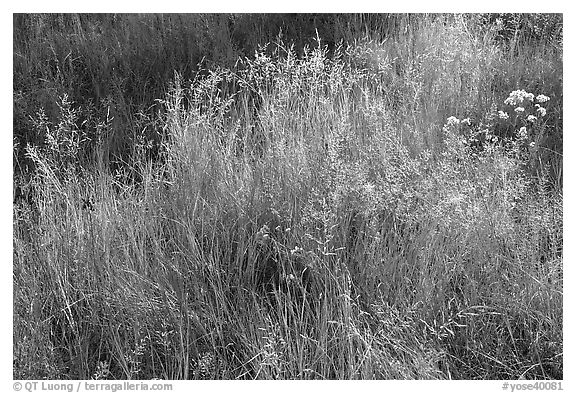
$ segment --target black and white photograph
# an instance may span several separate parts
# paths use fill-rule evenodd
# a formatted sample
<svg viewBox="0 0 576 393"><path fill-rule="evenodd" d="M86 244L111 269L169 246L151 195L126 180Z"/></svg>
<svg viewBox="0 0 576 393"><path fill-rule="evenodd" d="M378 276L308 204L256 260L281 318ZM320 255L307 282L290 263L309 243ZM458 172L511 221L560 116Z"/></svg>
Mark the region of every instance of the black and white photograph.
<svg viewBox="0 0 576 393"><path fill-rule="evenodd" d="M113 381L143 381L127 390L171 390L171 380L445 380L502 381L490 391L569 390L564 384L563 191L563 13L506 13L387 13L384 3L379 13L12 13L12 279L12 354L13 391L91 391L113 389Z"/></svg>

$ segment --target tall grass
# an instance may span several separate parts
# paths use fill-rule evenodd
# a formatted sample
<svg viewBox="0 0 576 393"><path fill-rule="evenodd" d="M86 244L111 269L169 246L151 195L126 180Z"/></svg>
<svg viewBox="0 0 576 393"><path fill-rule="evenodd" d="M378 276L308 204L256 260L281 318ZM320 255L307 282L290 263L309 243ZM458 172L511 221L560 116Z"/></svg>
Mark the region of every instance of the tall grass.
<svg viewBox="0 0 576 393"><path fill-rule="evenodd" d="M60 97L54 122L39 112L32 122L43 142L23 148L34 168L29 203L19 200L14 208L14 378L148 379L305 379L562 378L562 211L561 154L562 84L561 47L535 51L548 45L544 40L514 47L497 43L495 30L470 31L470 22L461 16L396 19L401 27L389 40L358 40L355 44L326 47L318 35L314 45L297 50L279 39L232 66L213 67L188 80L176 72L153 120L141 111L126 164L112 170L108 167L106 142L87 135L78 119L85 104ZM549 96L544 117L537 111L536 98L522 102L525 112L518 115L504 100L516 89ZM104 135L116 126L108 113L95 118L89 128Z"/></svg>

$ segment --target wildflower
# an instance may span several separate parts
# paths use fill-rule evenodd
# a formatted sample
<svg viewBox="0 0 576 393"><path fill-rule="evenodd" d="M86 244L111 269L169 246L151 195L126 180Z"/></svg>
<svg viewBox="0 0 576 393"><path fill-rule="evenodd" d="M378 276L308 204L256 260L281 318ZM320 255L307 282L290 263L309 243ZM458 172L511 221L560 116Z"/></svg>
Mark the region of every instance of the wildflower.
<svg viewBox="0 0 576 393"><path fill-rule="evenodd" d="M527 128L525 127L521 127L518 132L519 138L523 139L527 138Z"/></svg>
<svg viewBox="0 0 576 393"><path fill-rule="evenodd" d="M257 232L256 237L256 239L257 243L263 244L267 242L270 238L269 233L269 227L266 225L265 225Z"/></svg>
<svg viewBox="0 0 576 393"><path fill-rule="evenodd" d="M522 113L526 110L522 107L517 107L516 109L515 107L515 112L518 114Z"/></svg>
<svg viewBox="0 0 576 393"><path fill-rule="evenodd" d="M452 116L447 119L447 124L448 126L452 126L459 125L460 121L459 119L453 116Z"/></svg>
<svg viewBox="0 0 576 393"><path fill-rule="evenodd" d="M303 249L297 246L295 248L290 251L291 255L293 255L303 251Z"/></svg>
<svg viewBox="0 0 576 393"><path fill-rule="evenodd" d="M530 101L531 101L535 98L534 97L532 93L528 93L524 90L517 90L510 93L509 96L504 102L507 105L516 106L523 103L525 98L526 99Z"/></svg>
<svg viewBox="0 0 576 393"><path fill-rule="evenodd" d="M541 94L536 97L536 101L539 103L544 103L550 100L550 98L549 97L542 94Z"/></svg>
<svg viewBox="0 0 576 393"><path fill-rule="evenodd" d="M510 117L509 116L506 112L500 110L498 113L499 118L505 120L506 120Z"/></svg>
<svg viewBox="0 0 576 393"><path fill-rule="evenodd" d="M533 123L533 122L537 120L537 117L533 115L528 115L527 120L528 121Z"/></svg>
<svg viewBox="0 0 576 393"><path fill-rule="evenodd" d="M535 146L535 142L532 142L528 145L532 148L536 147Z"/></svg>
<svg viewBox="0 0 576 393"><path fill-rule="evenodd" d="M537 111L541 117L544 117L546 114L546 109L542 107L541 107L537 109Z"/></svg>

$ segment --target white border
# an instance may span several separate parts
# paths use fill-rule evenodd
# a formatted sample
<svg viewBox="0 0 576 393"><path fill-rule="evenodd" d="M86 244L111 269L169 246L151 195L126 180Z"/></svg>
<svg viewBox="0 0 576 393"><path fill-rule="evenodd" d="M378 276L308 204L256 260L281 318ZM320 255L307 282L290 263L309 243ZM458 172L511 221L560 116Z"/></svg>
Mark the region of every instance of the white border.
<svg viewBox="0 0 576 393"><path fill-rule="evenodd" d="M1 158L0 184L4 184L4 191L0 193L2 230L1 249L5 257L0 264L2 299L0 313L6 317L2 327L2 352L0 370L5 391L12 391L12 239L12 205L9 192L12 182L12 79L13 72L12 57L12 12L219 12L385 12L564 12L564 92L571 92L575 86L573 74L574 64L574 25L576 18L568 9L567 2L537 2L489 0L470 5L460 1L445 1L429 3L410 2L360 1L335 3L330 1L293 0L282 4L272 1L239 1L199 2L195 1L171 3L163 2L131 2L123 4L117 1L104 0L88 4L77 1L33 1L9 4L10 12L2 13L1 18L3 51L6 55L2 64L2 111L5 128L0 135ZM310 391L320 389L360 389L372 391L392 391L493 392L502 391L502 381L336 381L314 382L290 381L277 382L269 381L255 382L201 381L195 382L173 381L175 391L232 389L252 393L260 391L269 393L271 389L290 390L296 389ZM574 251L572 246L576 240L573 234L576 205L571 202L575 199L573 171L575 156L570 153L576 142L569 109L565 116L564 150L566 154L564 165L564 203L564 253L565 300L564 305L564 391L571 391L574 387L574 363L573 359L574 339L571 334L574 327L573 306ZM574 108L574 100L570 94L564 94L564 108Z"/></svg>

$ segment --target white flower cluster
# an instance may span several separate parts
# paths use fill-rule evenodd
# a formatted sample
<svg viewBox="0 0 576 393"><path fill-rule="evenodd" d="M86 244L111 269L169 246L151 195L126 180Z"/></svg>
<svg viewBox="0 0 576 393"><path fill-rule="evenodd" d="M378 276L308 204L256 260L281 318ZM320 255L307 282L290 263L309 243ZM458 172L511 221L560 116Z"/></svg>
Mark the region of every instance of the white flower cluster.
<svg viewBox="0 0 576 393"><path fill-rule="evenodd" d="M524 99L528 101L533 102L534 98L534 94L526 92L525 90L517 90L510 93L509 96L504 102L506 105L517 106L518 106L524 103Z"/></svg>
<svg viewBox="0 0 576 393"><path fill-rule="evenodd" d="M460 120L457 118L453 116L452 116L447 119L447 126L456 126L460 124Z"/></svg>
<svg viewBox="0 0 576 393"><path fill-rule="evenodd" d="M520 139L526 139L528 137L527 128L525 127L521 127L519 130L518 135Z"/></svg>
<svg viewBox="0 0 576 393"><path fill-rule="evenodd" d="M549 101L551 99L542 93L535 97L533 93L529 93L524 90L515 90L509 94L509 97L504 102L504 104L515 107L514 112L518 115L525 113L526 109L523 104L536 101L535 102L534 106L538 115L543 118L546 114L546 109L539 105ZM533 124L537 120L537 116L530 114L525 119ZM499 111L499 118L505 120L509 118L508 114L502 111Z"/></svg>

